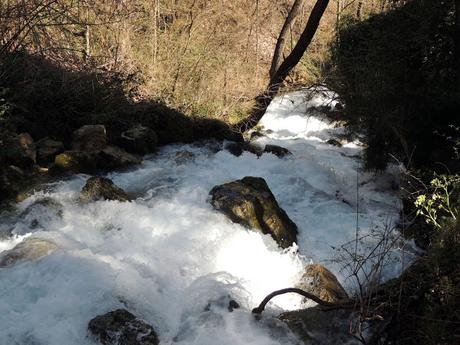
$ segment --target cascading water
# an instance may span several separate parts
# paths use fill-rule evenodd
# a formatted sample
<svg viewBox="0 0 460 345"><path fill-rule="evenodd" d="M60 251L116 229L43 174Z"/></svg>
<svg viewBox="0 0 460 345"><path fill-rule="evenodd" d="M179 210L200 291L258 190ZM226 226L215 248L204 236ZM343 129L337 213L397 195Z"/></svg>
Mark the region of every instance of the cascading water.
<svg viewBox="0 0 460 345"><path fill-rule="evenodd" d="M294 286L302 274L305 264L313 262L323 264L335 273L344 286L351 290L354 286L338 256L337 248L359 236L358 251L379 241L372 234L395 223L400 210L400 200L390 187L398 172L375 175L359 172L361 147L358 142L350 142L342 147L330 146L326 140L345 131L306 108L329 102L330 94L324 91L306 102L304 91L274 99L261 122L265 135L254 140L257 145L276 144L287 148L294 154L282 159L267 153L260 157L248 152L236 157L219 148L220 144L213 142L162 147L157 154L145 157L142 165L128 171L111 173L107 176L136 199L130 202L99 201L83 205L77 202L78 195L88 176L80 175L48 185L20 204L16 213L3 218L0 230L9 236L0 240L0 251L9 249L31 234L54 241L60 249L45 257L0 269L0 344L69 345L96 344L87 334L88 321L97 315L119 308L126 308L153 325L163 344L293 344L291 337L274 334L262 323L255 321L249 311L273 290ZM212 209L207 200L211 187L245 176L259 176L265 179L280 205L299 228L298 246L282 251L270 237L249 231ZM285 295L272 300L267 312L270 316L301 307L302 301L299 296ZM404 259L401 249L395 248L389 256L393 259L383 270L382 280L400 275ZM230 313L225 304L231 297L242 306ZM56 202L29 207L46 196Z"/></svg>

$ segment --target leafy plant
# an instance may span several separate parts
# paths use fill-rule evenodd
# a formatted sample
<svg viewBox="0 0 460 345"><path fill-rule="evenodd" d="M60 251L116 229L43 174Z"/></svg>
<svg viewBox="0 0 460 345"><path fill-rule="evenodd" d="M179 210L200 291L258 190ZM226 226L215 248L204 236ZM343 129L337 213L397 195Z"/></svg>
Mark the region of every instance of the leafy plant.
<svg viewBox="0 0 460 345"><path fill-rule="evenodd" d="M430 181L430 185L426 192L418 195L415 201L415 205L417 209L417 215L422 215L425 219L426 223L433 225L437 228L442 229L447 224L457 220L458 212L453 201L453 197L460 183L460 175L436 175L436 177Z"/></svg>

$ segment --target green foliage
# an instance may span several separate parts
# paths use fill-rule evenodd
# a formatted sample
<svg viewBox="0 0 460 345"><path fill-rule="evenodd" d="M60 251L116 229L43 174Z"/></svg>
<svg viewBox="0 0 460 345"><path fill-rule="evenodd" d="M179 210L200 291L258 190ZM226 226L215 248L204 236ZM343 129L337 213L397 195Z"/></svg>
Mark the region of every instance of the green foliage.
<svg viewBox="0 0 460 345"><path fill-rule="evenodd" d="M458 213L454 203L453 196L456 191L457 194L460 184L460 175L439 175L431 180L429 189L423 193L420 193L416 199L415 204L417 211L417 215L421 215L427 223L432 225L439 229L440 229L456 221Z"/></svg>

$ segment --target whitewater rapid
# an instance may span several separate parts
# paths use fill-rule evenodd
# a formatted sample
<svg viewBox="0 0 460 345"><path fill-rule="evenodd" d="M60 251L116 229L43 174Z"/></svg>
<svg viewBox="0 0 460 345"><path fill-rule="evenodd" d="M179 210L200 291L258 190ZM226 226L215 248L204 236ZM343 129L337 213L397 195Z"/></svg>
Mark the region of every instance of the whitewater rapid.
<svg viewBox="0 0 460 345"><path fill-rule="evenodd" d="M237 158L221 148L223 143L208 142L186 145L170 145L145 158L141 165L126 171L105 175L136 198L132 202L98 201L83 206L77 202L78 195L89 175L79 175L45 186L19 205L13 214L2 215L0 230L11 237L0 237L0 252L11 248L31 234L51 240L59 245L59 250L37 261L20 263L0 270L0 345L84 345L96 344L87 334L88 321L96 316L118 308L126 308L155 327L162 344L236 345L240 344L269 345L295 343L290 337L274 333L262 322L256 322L250 312L272 290L295 286L308 263L321 263L335 273L351 294L356 286L345 265L343 246L359 237L357 251L363 253L377 243L382 229L394 227L402 205L397 194L391 187L397 184L399 171L396 166L378 175L362 172L360 156L362 147L357 139L338 148L325 142L332 137L344 136L346 131L311 108L333 102L329 92L320 92L307 101L303 91L275 98L261 121L263 136L252 141L257 145L274 144L288 148L294 154L282 159L268 153L259 157L247 151ZM265 179L280 205L298 226L298 246L282 251L270 237L249 231L212 209L207 200L211 187L246 176L257 176ZM399 275L406 260L402 242L397 241L381 276L385 280ZM272 300L266 315L274 315L301 307L303 303L298 296L284 295ZM22 211L44 196L63 204L62 213L50 207L38 207L20 216ZM231 298L242 306L230 313L222 301Z"/></svg>

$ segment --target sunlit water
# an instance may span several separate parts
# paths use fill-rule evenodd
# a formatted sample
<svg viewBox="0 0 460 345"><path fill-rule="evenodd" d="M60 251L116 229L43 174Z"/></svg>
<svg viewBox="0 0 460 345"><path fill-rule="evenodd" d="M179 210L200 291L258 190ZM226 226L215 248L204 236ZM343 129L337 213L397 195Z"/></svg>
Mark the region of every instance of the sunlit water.
<svg viewBox="0 0 460 345"><path fill-rule="evenodd" d="M397 181L397 169L376 176L359 171L361 146L356 140L340 148L325 143L332 136L345 132L306 108L327 102L330 96L326 93L306 102L304 91L275 99L261 122L267 136L256 139L255 144L277 144L289 149L294 155L281 159L269 153L258 158L249 152L237 158L215 143L163 146L156 155L146 156L142 165L132 170L107 175L118 185L136 197L133 202L100 201L81 206L77 201L77 197L88 176L81 175L50 185L18 205L17 215L39 198L50 197L63 204L62 218L54 209L38 208L21 217L3 217L2 232L11 231L14 236L0 241L0 251L10 248L31 234L50 239L60 246L60 250L35 262L24 262L0 270L0 344L60 345L95 344L87 332L88 321L98 315L117 308L126 308L154 326L163 344L290 344L292 339L272 334L263 323L255 321L250 312L267 294L277 289L295 286L306 264L313 262L323 264L335 273L350 293L356 285L346 268L347 256L341 246L361 237L356 250L363 253L374 246L384 228L391 228L399 214L400 201L391 188ZM265 179L280 204L299 228L298 245L282 252L272 239L232 223L224 216L213 210L207 200L211 187L245 176L259 176ZM381 279L386 279L399 275L406 258L397 241ZM298 296L285 295L275 298L266 315L274 315L302 306ZM229 296L239 302L241 308L229 313L225 304ZM31 219L38 219L40 226L31 227ZM193 153L193 157L183 154L184 150Z"/></svg>

